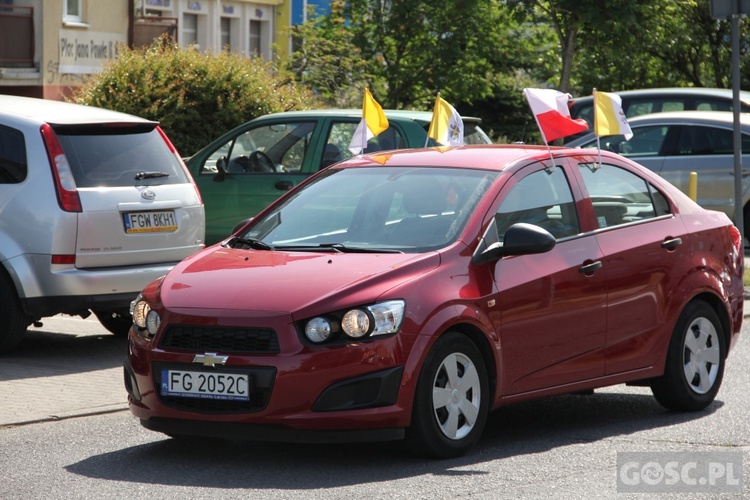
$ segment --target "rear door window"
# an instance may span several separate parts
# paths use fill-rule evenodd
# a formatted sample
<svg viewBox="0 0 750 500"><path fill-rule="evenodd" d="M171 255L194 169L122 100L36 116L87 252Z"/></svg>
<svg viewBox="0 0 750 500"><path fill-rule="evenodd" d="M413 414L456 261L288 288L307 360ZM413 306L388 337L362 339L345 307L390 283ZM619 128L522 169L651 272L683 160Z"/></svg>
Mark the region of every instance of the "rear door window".
<svg viewBox="0 0 750 500"><path fill-rule="evenodd" d="M664 195L642 178L627 170L609 164L580 164L581 175L592 202L597 222L599 228L606 228L666 215L670 213L669 204Z"/></svg>
<svg viewBox="0 0 750 500"><path fill-rule="evenodd" d="M27 164L25 143L23 135L20 131L6 126L0 126L0 184L9 184L22 182L27 177Z"/></svg>
<svg viewBox="0 0 750 500"><path fill-rule="evenodd" d="M177 184L189 182L182 166L153 124L139 125L109 127L98 125L93 126L58 127L54 128L71 168L77 187L81 188L96 187L115 187L132 186L148 178L150 184Z"/></svg>

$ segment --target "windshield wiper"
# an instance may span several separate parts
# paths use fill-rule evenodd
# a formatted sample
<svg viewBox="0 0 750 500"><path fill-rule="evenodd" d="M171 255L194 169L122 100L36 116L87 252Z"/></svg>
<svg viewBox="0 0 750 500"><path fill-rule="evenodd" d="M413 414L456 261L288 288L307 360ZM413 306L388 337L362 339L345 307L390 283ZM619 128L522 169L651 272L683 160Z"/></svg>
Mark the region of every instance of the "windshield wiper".
<svg viewBox="0 0 750 500"><path fill-rule="evenodd" d="M138 172L135 176L135 180L140 180L154 178L168 177L170 175L167 173L155 171L143 172Z"/></svg>
<svg viewBox="0 0 750 500"><path fill-rule="evenodd" d="M399 250L387 248L365 247L357 247L347 246L341 243L321 243L323 244L305 246L303 245L281 246L275 246L276 250L309 251L329 251L331 250L337 253L404 253Z"/></svg>
<svg viewBox="0 0 750 500"><path fill-rule="evenodd" d="M235 237L231 242L233 247L237 243L248 246L253 249L262 250L274 250L274 248L258 239L250 238Z"/></svg>

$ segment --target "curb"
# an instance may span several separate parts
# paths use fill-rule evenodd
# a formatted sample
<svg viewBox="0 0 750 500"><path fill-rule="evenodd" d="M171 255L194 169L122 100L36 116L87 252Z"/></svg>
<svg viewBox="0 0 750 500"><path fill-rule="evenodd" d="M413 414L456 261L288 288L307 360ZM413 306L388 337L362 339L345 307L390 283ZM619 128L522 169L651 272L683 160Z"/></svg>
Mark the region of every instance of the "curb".
<svg viewBox="0 0 750 500"><path fill-rule="evenodd" d="M25 420L16 420L5 422L0 422L0 428L6 428L22 426L39 423L58 421L76 418L121 412L129 410L127 404L117 403L119 404L113 404L64 412L43 417L32 418Z"/></svg>

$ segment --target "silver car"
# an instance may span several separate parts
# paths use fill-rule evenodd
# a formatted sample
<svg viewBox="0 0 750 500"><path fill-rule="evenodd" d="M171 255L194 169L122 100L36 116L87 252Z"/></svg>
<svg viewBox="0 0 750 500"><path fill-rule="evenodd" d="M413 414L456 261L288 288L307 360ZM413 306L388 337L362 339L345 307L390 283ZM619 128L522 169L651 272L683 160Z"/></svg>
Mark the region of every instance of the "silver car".
<svg viewBox="0 0 750 500"><path fill-rule="evenodd" d="M633 160L657 173L684 192L688 194L690 173L697 172L697 202L705 208L722 211L733 219L735 211L734 194L733 113L729 112L701 111L679 111L639 116L628 121L634 135L630 140L625 140L624 136L606 136L600 138L601 148L616 152ZM750 113L741 113L742 144L744 225L746 238L750 233L748 221L750 217L750 184L746 176L750 176ZM595 134L590 133L569 143L569 147L597 148Z"/></svg>
<svg viewBox="0 0 750 500"><path fill-rule="evenodd" d="M45 317L62 313L86 316L93 312L107 329L117 335L126 335L130 325L129 304L146 284L164 274L175 264L204 247L205 223L203 203L197 188L180 157L157 123L117 112L62 102L0 95L0 352L16 346L29 325Z"/></svg>

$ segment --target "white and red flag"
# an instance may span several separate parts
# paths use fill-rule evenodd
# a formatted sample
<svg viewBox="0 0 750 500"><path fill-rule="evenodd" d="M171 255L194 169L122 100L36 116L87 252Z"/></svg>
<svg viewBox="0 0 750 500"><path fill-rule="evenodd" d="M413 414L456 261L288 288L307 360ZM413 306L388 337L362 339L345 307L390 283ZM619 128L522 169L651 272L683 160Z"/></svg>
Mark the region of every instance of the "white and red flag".
<svg viewBox="0 0 750 500"><path fill-rule="evenodd" d="M568 102L571 96L553 89L540 89L524 88L524 94L535 117L545 143L549 143L557 139L588 130L589 126L585 120L571 118L568 107Z"/></svg>

